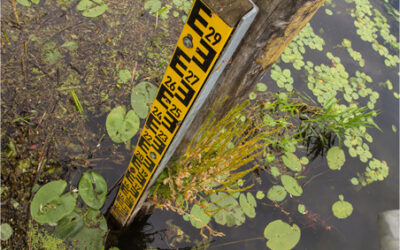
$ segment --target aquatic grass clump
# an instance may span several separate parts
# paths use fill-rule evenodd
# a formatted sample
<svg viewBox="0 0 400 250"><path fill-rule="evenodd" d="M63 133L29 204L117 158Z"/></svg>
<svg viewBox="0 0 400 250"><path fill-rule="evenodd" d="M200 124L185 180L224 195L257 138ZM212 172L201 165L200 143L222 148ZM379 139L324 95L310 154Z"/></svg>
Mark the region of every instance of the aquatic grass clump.
<svg viewBox="0 0 400 250"><path fill-rule="evenodd" d="M215 216L216 223L232 225L239 225L245 222L244 214L250 217L254 217L253 209L255 198L248 192L247 199L238 195L253 185L244 186L243 177L261 166L257 164L250 166L256 157L263 153L262 149L270 143L262 140L269 135L278 132L279 129L268 130L264 129L264 123L256 123L249 117L249 100L232 109L228 114L218 121L214 118L212 112L205 123L192 140L185 153L171 164L158 179L158 185L155 185L153 196L154 200L161 208L170 209L188 217L195 227L202 228L206 227L213 233L212 229L207 226L210 218ZM222 209L230 209L232 213L239 213L235 219L225 218L218 212ZM234 207L241 209L239 212Z"/></svg>

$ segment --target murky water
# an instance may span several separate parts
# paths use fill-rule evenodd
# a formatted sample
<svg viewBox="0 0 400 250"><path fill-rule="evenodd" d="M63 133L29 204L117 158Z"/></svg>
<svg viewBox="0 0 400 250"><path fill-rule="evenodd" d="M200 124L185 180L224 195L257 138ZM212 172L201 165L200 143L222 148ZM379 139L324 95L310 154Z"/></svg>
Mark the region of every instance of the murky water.
<svg viewBox="0 0 400 250"><path fill-rule="evenodd" d="M394 90L398 91L398 81L396 69L389 69L384 66L383 58L376 55L371 49L370 44L362 41L355 33L355 27L351 25L354 19L345 13L347 4L339 1L335 10L342 10L342 15L327 16L322 8L313 18L311 24L315 31L324 29L325 48L343 58L346 52L335 49L335 45L340 44L343 38L347 38L353 41L353 47L362 52L367 65L362 70L374 79L373 86L381 95L376 107L381 113L375 120L383 132L373 129L368 129L375 141L370 145L370 149L375 158L386 160L390 168L390 176L383 181L374 183L360 189L352 185L348 180L359 172L363 172L366 166L357 159L346 155L347 160L345 165L340 172L329 171L323 158L319 157L308 166L314 170L308 174L316 177L304 187L304 193L301 199L318 219L317 223L311 215L306 219L292 214L295 223L299 224L302 230L302 237L295 249L379 249L379 241L377 227L377 215L383 211L399 208L399 149L398 132L392 132L392 126L399 124L399 101L393 97L393 93L383 86L377 86L378 82L382 82L388 79L394 83ZM283 220L288 219L280 210L266 203L260 203L256 210L257 215L255 219L248 219L244 225L234 228L228 228L213 224L216 230L224 232L226 236L222 238L212 239L209 249L265 249L266 241L263 237L263 231L268 222L279 218ZM170 229L165 222L171 219L194 239L201 240L198 236L198 231L190 226L178 216L169 212L155 210L147 222L154 228L150 232L155 232L154 241L148 244L149 247L164 248L171 247L171 240L167 235ZM351 201L354 207L353 214L347 219L341 221L332 215L331 206L337 199L338 194L343 194L346 200ZM342 63L350 75L355 73L354 61L344 59ZM295 86L298 90L307 92L306 84L299 76L295 75ZM315 52L306 54L305 58L318 63L320 57ZM278 90L267 75L262 81L267 83L271 91ZM266 180L260 190L268 190L270 185ZM194 246L183 241L174 246ZM392 30L397 30L398 26L394 21ZM297 212L295 207L292 211ZM384 12L383 8L379 11Z"/></svg>
<svg viewBox="0 0 400 250"><path fill-rule="evenodd" d="M66 169L66 177L76 184L82 172L93 169L106 177L109 188L116 183L127 167L133 147L136 143L137 136L132 139L131 145L114 144L105 131L105 120L109 111L117 105L128 105L132 82L118 84L118 71L122 69L132 70L134 62L138 62L135 83L145 80L158 84L165 67L164 63L172 53L176 38L183 25L181 12L177 18L170 17L167 21L156 20L141 8L132 8L139 4L135 1L126 1L109 5L109 10L105 15L96 19L83 18L79 13L72 10L77 6L71 1L57 1L56 6L48 1L41 1L40 5L29 8L18 6L22 26L16 25L11 4L2 6L2 29L11 41L2 48L2 103L8 103L2 111L4 134L11 135L14 128L6 121L30 114L32 122L39 120L40 133L28 142L32 144L46 141L47 135L55 138L48 153ZM338 1L334 16L325 15L323 7L313 18L311 24L317 34L322 27L327 50L342 58L349 58L346 51L335 48L345 38L352 40L354 48L361 52L367 64L362 70L374 79L373 88L381 95L375 107L382 112L375 120L383 132L373 129L368 130L375 140L369 147L375 158L387 161L391 174L382 182L376 182L361 189L355 188L348 180L359 172L364 172L365 166L359 160L346 155L346 164L340 172L329 171L323 158L318 158L308 166L313 169L308 176L316 176L304 188L304 194L299 198L314 213L306 218L295 214L296 208L288 200L286 207L292 207L294 222L302 228L301 240L295 249L379 249L376 219L379 212L399 208L399 132L392 132L392 125L399 127L399 102L385 86L377 84L388 79L393 83L393 91L399 91L397 68L385 68L384 59L371 49L371 44L360 40L352 23L354 19L347 14L348 6L344 1ZM175 213L156 210L140 222L135 221L128 231L122 233L114 232L111 241L118 240L120 249L169 248L181 248L199 245L202 239L197 230ZM210 239L210 249L265 249L264 228L271 220L288 218L265 198L256 209L257 216L239 227L229 228L214 224L214 229L225 233L226 237ZM339 220L332 215L331 206L339 194L343 194L354 206L354 213L347 220ZM42 61L43 45L52 40L56 42L62 56L50 65ZM84 108L83 116L77 113L70 95L70 88L74 89ZM303 75L294 75L296 89L308 92ZM78 41L79 48L73 52L62 48L62 43L71 40ZM313 51L305 54L305 59L320 63L324 62L319 53ZM354 61L343 59L342 63L351 75L355 73ZM111 204L117 189L110 193L102 212L105 213ZM262 81L268 84L270 92L279 90L267 75ZM266 191L271 186L265 175L261 175L263 185L256 188ZM398 36L398 23L386 15L391 25L391 31ZM381 2L375 0L374 5L382 13L386 13ZM178 230L184 230L185 236L177 235ZM394 6L398 6L399 1L389 1Z"/></svg>

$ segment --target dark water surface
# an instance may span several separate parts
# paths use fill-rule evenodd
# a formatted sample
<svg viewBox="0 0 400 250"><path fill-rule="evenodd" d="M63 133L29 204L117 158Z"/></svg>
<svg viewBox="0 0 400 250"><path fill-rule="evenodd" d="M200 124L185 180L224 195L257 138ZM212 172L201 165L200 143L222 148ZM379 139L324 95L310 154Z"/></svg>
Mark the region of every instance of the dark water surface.
<svg viewBox="0 0 400 250"><path fill-rule="evenodd" d="M381 182L375 182L360 189L352 185L348 180L365 170L365 165L356 158L352 158L346 152L346 162L341 171L329 171L324 158L319 157L308 165L314 169L308 176L319 175L304 187L304 192L300 199L320 219L320 223L302 223L302 219L293 214L295 223L301 226L301 240L294 249L379 249L379 241L377 227L377 215L385 210L399 209L399 133L392 131L392 125L399 125L399 102L387 88L377 84L388 79L393 83L394 91L399 91L397 68L388 69L384 64L384 59L371 49L371 44L363 41L359 38L353 25L354 18L350 17L346 12L348 5L341 1L337 1L336 11L341 10L342 14L330 16L326 15L322 7L310 22L316 34L323 27L324 34L318 34L325 39L326 44L322 53L329 51L342 58L342 63L350 75L354 75L356 62L346 57L347 51L338 49L336 45L341 43L344 38L350 39L353 43L352 47L361 53L366 63L362 71L374 78L372 89L379 91L380 97L375 107L381 113L375 120L383 132L373 129L367 129L374 139L369 149L375 158L386 161L390 169L388 178ZM263 231L268 222L279 218L285 221L287 217L269 204L259 202L254 220L247 218L246 223L240 227L232 228L223 227L217 224L213 225L214 229L226 233L226 237L213 239L209 249L265 249L266 241L263 237ZM165 222L171 219L194 239L199 239L199 232L173 213L155 210L148 221L152 228L151 232L155 232L154 241L147 246L159 248L168 248L165 232L169 232ZM352 202L354 209L353 213L348 219L340 220L334 217L331 210L332 204L338 200L338 194L343 194L346 200ZM305 81L299 81L299 75L295 75L295 89L309 93ZM321 63L317 52L306 53L305 59L317 63ZM271 91L277 91L275 84L267 75L262 81L266 83ZM259 190L268 190L271 184L261 175L264 181ZM375 0L374 4L383 14L384 11L379 2ZM398 23L392 21L392 30L398 31ZM188 244L177 244L177 246L192 246ZM296 212L295 207L292 211Z"/></svg>

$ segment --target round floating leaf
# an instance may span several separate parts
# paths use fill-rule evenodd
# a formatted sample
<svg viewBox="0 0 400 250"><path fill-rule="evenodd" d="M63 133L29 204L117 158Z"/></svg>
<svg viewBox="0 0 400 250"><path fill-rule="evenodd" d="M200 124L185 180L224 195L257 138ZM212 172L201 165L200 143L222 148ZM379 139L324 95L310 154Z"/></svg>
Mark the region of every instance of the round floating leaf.
<svg viewBox="0 0 400 250"><path fill-rule="evenodd" d="M357 178L353 177L354 178L351 178L350 182L354 185L359 185L359 180Z"/></svg>
<svg viewBox="0 0 400 250"><path fill-rule="evenodd" d="M293 177L288 175L282 175L281 177L281 181L284 187L291 195L295 196L299 196L303 193L303 189Z"/></svg>
<svg viewBox="0 0 400 250"><path fill-rule="evenodd" d="M282 159L284 163L290 170L298 172L299 171L301 171L302 167L300 161L296 155L292 153L288 152L286 152L285 155L282 156Z"/></svg>
<svg viewBox="0 0 400 250"><path fill-rule="evenodd" d="M211 211L218 211L213 217L216 223L230 227L235 225L239 226L245 222L245 215L238 202L233 196L222 192L218 192L217 194L213 194L210 198L212 203L209 209Z"/></svg>
<svg viewBox="0 0 400 250"><path fill-rule="evenodd" d="M77 195L69 193L62 195L67 185L66 181L61 180L57 181L53 181L44 185L38 190L33 199L30 207L30 211L33 219L40 223L54 223L58 221L68 214L72 212L74 208L76 203Z"/></svg>
<svg viewBox="0 0 400 250"><path fill-rule="evenodd" d="M256 214L255 211L254 206L251 205L244 194L240 194L239 201L241 208L246 215L251 218L254 218Z"/></svg>
<svg viewBox="0 0 400 250"><path fill-rule="evenodd" d="M127 83L131 78L131 74L129 70L123 69L119 71L119 78L122 83Z"/></svg>
<svg viewBox="0 0 400 250"><path fill-rule="evenodd" d="M335 202L332 206L332 211L334 215L335 216L340 219L344 219L348 217L352 214L353 210L353 208L352 204L348 202L343 200L343 196L342 195L338 197L340 200Z"/></svg>
<svg viewBox="0 0 400 250"><path fill-rule="evenodd" d="M344 152L340 147L336 146L334 146L329 149L327 153L327 159L329 168L333 170L340 170L340 169L343 165L345 161L345 156Z"/></svg>
<svg viewBox="0 0 400 250"><path fill-rule="evenodd" d="M143 119L147 117L148 112L157 92L157 87L150 83L151 82L147 82L143 81L145 82L141 82L134 87L131 94L131 103L132 107L138 115L139 117Z"/></svg>
<svg viewBox="0 0 400 250"><path fill-rule="evenodd" d="M0 226L0 230L1 236L0 236L2 241L6 241L10 238L13 233L13 230L11 226L7 223L2 223Z"/></svg>
<svg viewBox="0 0 400 250"><path fill-rule="evenodd" d="M73 236L79 232L84 226L83 215L80 209L76 208L73 212L66 216L57 223L57 226L55 232L56 237L61 239L65 239Z"/></svg>
<svg viewBox="0 0 400 250"><path fill-rule="evenodd" d="M304 204L299 204L298 207L298 212L302 214L306 214L306 208Z"/></svg>
<svg viewBox="0 0 400 250"><path fill-rule="evenodd" d="M277 201L279 202L285 199L287 193L284 187L280 185L274 185L268 190L267 194L267 198L273 201Z"/></svg>
<svg viewBox="0 0 400 250"><path fill-rule="evenodd" d="M300 158L300 163L304 165L307 165L309 162L308 158L305 156L304 156Z"/></svg>
<svg viewBox="0 0 400 250"><path fill-rule="evenodd" d="M200 229L201 228L208 224L210 220L210 217L201 209L199 205L195 204L192 208L190 214L190 221L193 226Z"/></svg>
<svg viewBox="0 0 400 250"><path fill-rule="evenodd" d="M256 90L260 92L263 92L267 90L267 85L263 83L259 82L261 83L257 83L256 86Z"/></svg>
<svg viewBox="0 0 400 250"><path fill-rule="evenodd" d="M293 249L299 241L301 234L300 228L295 224L291 226L287 223L286 223L281 220L275 220L267 225L264 231L264 237L268 240L266 246L273 250Z"/></svg>
<svg viewBox="0 0 400 250"><path fill-rule="evenodd" d="M76 8L78 9L76 10L83 11L82 14L82 15L86 17L96 17L102 15L108 8L108 6L101 0L81 0L78 4Z"/></svg>
<svg viewBox="0 0 400 250"><path fill-rule="evenodd" d="M265 196L265 194L261 191L257 191L256 196L257 199L263 199Z"/></svg>
<svg viewBox="0 0 400 250"><path fill-rule="evenodd" d="M90 207L95 209L99 209L103 206L105 199L107 191L107 186L106 182L103 177L99 174L95 172L85 172L82 176L80 180L78 185L79 193L84 202Z"/></svg>
<svg viewBox="0 0 400 250"><path fill-rule="evenodd" d="M250 205L254 207L258 206L257 205L256 199L254 197L249 191L247 194L247 199Z"/></svg>
<svg viewBox="0 0 400 250"><path fill-rule="evenodd" d="M249 95L249 99L252 100L256 99L257 95L255 92L251 92Z"/></svg>
<svg viewBox="0 0 400 250"><path fill-rule="evenodd" d="M140 124L140 120L137 114L132 110L125 114L126 110L124 106L119 106L111 110L107 117L106 122L106 128L108 133L110 137L114 142L119 143L124 142L132 138L137 132Z"/></svg>

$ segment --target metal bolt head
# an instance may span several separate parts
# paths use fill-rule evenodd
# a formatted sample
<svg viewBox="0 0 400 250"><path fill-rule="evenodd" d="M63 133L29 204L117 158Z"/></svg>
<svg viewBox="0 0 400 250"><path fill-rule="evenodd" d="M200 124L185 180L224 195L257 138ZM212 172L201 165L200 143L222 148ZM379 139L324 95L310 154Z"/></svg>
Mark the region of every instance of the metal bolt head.
<svg viewBox="0 0 400 250"><path fill-rule="evenodd" d="M191 35L189 34L183 38L183 43L185 47L189 48L193 48L193 41L192 41L193 39Z"/></svg>

